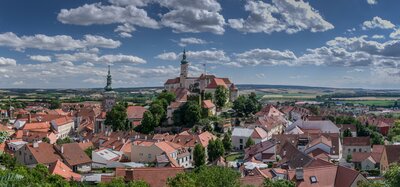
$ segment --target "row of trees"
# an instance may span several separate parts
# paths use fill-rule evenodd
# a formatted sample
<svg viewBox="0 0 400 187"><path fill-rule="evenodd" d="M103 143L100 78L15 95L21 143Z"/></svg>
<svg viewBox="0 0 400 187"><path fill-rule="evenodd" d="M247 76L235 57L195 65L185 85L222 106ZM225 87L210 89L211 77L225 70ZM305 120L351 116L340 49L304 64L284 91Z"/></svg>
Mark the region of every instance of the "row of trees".
<svg viewBox="0 0 400 187"><path fill-rule="evenodd" d="M394 126L389 130L388 137L389 140L395 142L400 142L400 121L396 121L394 124Z"/></svg>
<svg viewBox="0 0 400 187"><path fill-rule="evenodd" d="M378 132L377 127L366 124L368 125L362 125L360 121L353 117L349 116L339 116L337 117L329 117L329 119L333 121L337 124L352 124L356 126L357 132L357 136L370 136L372 144L383 144L384 142L384 138L382 134ZM344 136L351 136L351 132L345 130L344 132Z"/></svg>

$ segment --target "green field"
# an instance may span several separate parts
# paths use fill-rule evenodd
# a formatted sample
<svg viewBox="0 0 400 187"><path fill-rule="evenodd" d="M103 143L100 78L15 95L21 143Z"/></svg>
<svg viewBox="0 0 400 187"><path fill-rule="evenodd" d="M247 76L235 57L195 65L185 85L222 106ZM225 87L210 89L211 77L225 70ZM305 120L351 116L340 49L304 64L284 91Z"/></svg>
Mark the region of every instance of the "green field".
<svg viewBox="0 0 400 187"><path fill-rule="evenodd" d="M375 106L380 106L384 107L393 106L395 102L394 100L338 100L338 101L346 103L358 104L363 105L370 106L374 105Z"/></svg>

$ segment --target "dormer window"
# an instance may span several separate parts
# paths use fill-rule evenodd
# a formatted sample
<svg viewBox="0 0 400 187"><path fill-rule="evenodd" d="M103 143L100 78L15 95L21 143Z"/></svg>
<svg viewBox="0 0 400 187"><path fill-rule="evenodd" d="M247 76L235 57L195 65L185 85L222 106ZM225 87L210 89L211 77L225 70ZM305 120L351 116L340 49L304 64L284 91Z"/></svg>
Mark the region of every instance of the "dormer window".
<svg viewBox="0 0 400 187"><path fill-rule="evenodd" d="M317 182L317 177L315 176L311 176L310 179L311 183L317 183L318 181Z"/></svg>

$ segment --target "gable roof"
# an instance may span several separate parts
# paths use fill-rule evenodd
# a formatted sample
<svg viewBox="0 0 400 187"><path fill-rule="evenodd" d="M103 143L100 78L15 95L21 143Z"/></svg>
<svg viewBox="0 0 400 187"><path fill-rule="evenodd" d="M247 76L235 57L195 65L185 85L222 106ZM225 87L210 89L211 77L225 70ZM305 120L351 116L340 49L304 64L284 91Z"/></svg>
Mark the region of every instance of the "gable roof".
<svg viewBox="0 0 400 187"><path fill-rule="evenodd" d="M268 137L268 133L263 129L259 127L255 127L257 128L254 128L252 135L251 133L251 138L256 139L264 139Z"/></svg>
<svg viewBox="0 0 400 187"><path fill-rule="evenodd" d="M333 122L329 120L313 121L308 121L298 120L292 124L288 127L287 127L285 131L289 131L296 127L297 126L303 130L312 129L319 129L321 132L326 133L339 133L339 129Z"/></svg>
<svg viewBox="0 0 400 187"><path fill-rule="evenodd" d="M203 100L202 103L202 108L211 109L209 108L214 108L215 107L214 103L210 100Z"/></svg>
<svg viewBox="0 0 400 187"><path fill-rule="evenodd" d="M169 79L163 84L167 85L165 84L176 84L180 82L180 78L178 77L177 77L173 79Z"/></svg>
<svg viewBox="0 0 400 187"><path fill-rule="evenodd" d="M255 129L245 128L239 127L235 127L234 129L233 127L232 136L245 137L250 137L252 134L254 130Z"/></svg>
<svg viewBox="0 0 400 187"><path fill-rule="evenodd" d="M55 175L59 175L65 179L68 180L74 179L72 180L76 181L81 181L81 175L73 172L71 168L70 168L62 162L59 160L55 161L57 162L52 163L49 167L49 173Z"/></svg>
<svg viewBox="0 0 400 187"><path fill-rule="evenodd" d="M385 145L385 151L387 156L387 160L389 164L396 162L400 163L400 145Z"/></svg>
<svg viewBox="0 0 400 187"><path fill-rule="evenodd" d="M57 160L61 159L61 158L53 147L53 145L43 142L39 143L37 143L38 145L38 147L33 147L33 144L30 143L25 145L29 150L30 151L37 162L43 164L50 164L57 161Z"/></svg>
<svg viewBox="0 0 400 187"><path fill-rule="evenodd" d="M55 146L57 151L68 165L73 166L81 164L91 163L92 160L91 160L81 148L78 143L74 142L75 143L69 143Z"/></svg>
<svg viewBox="0 0 400 187"><path fill-rule="evenodd" d="M149 184L152 187L162 187L166 186L166 185L168 178L172 178L176 176L179 172L180 173L184 172L184 169L180 167L159 167L157 168L134 168L132 169L116 168L121 170L125 170L125 174L124 172L118 172L125 176L125 179L129 181L134 180L142 180ZM115 177L119 177L121 176L117 176Z"/></svg>

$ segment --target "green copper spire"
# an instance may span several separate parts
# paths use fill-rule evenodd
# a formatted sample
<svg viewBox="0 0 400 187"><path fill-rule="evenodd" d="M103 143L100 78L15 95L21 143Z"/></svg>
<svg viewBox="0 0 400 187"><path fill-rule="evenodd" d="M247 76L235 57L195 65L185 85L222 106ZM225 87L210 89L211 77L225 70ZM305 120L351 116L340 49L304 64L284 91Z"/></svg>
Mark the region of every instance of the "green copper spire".
<svg viewBox="0 0 400 187"><path fill-rule="evenodd" d="M181 64L187 64L188 62L186 59L186 52L184 48L182 59L181 62Z"/></svg>
<svg viewBox="0 0 400 187"><path fill-rule="evenodd" d="M105 88L104 87L105 91L112 91L112 86L111 88L112 81L112 77L110 71L110 65L108 65L108 71L107 80L107 84Z"/></svg>

